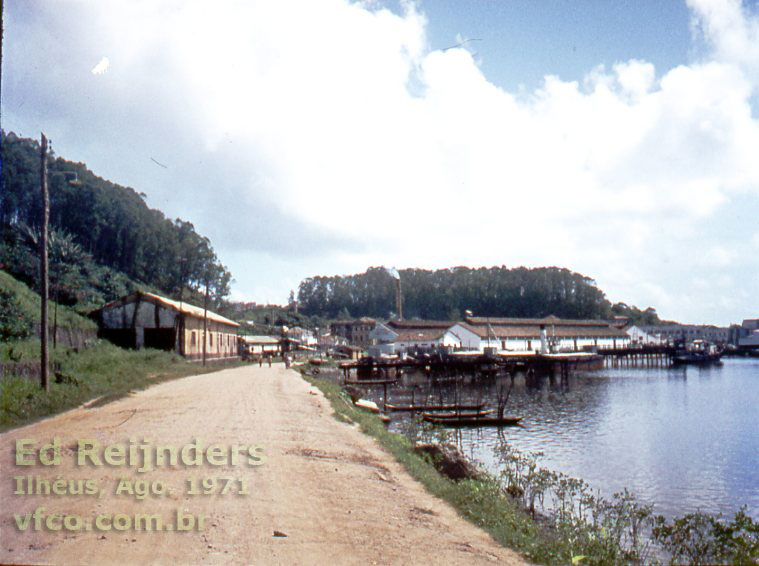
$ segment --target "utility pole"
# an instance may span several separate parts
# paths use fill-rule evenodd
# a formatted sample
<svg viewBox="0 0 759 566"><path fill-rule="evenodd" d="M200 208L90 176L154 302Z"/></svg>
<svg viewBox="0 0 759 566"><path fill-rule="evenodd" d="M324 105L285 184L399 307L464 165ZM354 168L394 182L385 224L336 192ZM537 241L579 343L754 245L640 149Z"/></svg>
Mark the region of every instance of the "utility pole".
<svg viewBox="0 0 759 566"><path fill-rule="evenodd" d="M41 348L41 358L40 375L42 388L49 393L49 363L48 340L48 240L49 202L47 168L48 141L44 133L41 133L40 175L42 203L42 218L40 244L40 266L41 288L41 328L40 332Z"/></svg>
<svg viewBox="0 0 759 566"><path fill-rule="evenodd" d="M203 334L204 338L203 345L203 356L202 363L204 367L206 366L207 348L208 343L207 332L207 318L209 294L209 279L206 279L206 285L204 301L204 329Z"/></svg>

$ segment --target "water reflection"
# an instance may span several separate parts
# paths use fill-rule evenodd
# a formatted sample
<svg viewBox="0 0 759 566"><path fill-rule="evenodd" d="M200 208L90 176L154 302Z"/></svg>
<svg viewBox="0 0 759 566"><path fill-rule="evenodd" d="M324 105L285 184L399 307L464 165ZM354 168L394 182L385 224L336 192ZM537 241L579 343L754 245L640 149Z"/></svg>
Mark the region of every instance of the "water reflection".
<svg viewBox="0 0 759 566"><path fill-rule="evenodd" d="M671 516L698 510L731 515L744 503L752 516L759 517L759 411L759 360L727 359L722 366L666 368L611 368L571 375L568 379L540 376L533 378L524 373L498 377L470 375L434 380L420 374L403 375L399 385L388 389L389 402L394 404L429 403L486 403L487 408L496 409L498 391L510 390L506 413L524 415L523 426L505 428L451 429L449 438L495 473L501 469L500 450L506 444L524 452L544 452L540 465L585 480L607 497L627 487L643 502L656 503L656 512ZM430 434L411 413L392 413L391 429L417 440ZM382 405L382 387L369 388L367 396Z"/></svg>

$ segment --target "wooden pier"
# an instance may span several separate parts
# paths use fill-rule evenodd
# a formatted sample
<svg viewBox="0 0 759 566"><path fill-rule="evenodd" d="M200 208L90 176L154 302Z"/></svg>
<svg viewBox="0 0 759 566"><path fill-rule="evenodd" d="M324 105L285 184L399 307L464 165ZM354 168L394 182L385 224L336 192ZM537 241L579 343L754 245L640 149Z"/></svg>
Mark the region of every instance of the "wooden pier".
<svg viewBox="0 0 759 566"><path fill-rule="evenodd" d="M378 359L366 358L341 364L346 384L370 384L379 380L395 380L406 371L419 371L433 378L443 375L467 373L477 373L483 375L512 374L521 371L531 374L560 374L563 378L567 377L572 368L585 369L598 369L603 366L603 359L598 353L578 352L547 354L537 354L533 352L513 352L490 354L456 352L445 355L433 355L402 359ZM355 378L350 374L355 369Z"/></svg>
<svg viewBox="0 0 759 566"><path fill-rule="evenodd" d="M641 347L634 347L598 350L598 353L603 356L606 367L671 367L676 349L674 346L643 346Z"/></svg>

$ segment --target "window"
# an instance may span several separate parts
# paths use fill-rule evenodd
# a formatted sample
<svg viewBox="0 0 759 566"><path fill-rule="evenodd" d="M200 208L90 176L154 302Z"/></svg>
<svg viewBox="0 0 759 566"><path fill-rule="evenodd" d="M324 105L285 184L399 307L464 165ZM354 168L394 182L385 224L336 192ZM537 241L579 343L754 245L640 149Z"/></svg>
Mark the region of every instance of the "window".
<svg viewBox="0 0 759 566"><path fill-rule="evenodd" d="M196 333L197 332L193 331L191 333L191 346L194 347L196 346Z"/></svg>
<svg viewBox="0 0 759 566"><path fill-rule="evenodd" d="M212 334L210 331L208 334L208 345L211 346L213 345L212 338Z"/></svg>

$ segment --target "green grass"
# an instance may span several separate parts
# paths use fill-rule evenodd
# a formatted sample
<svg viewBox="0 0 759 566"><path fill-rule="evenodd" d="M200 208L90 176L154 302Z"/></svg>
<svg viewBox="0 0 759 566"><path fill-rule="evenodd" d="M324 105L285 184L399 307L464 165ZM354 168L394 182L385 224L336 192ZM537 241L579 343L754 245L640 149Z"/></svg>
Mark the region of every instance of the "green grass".
<svg viewBox="0 0 759 566"><path fill-rule="evenodd" d="M25 317L32 322L39 323L41 319L41 300L39 295L25 284L4 271L0 270L0 288L8 290L14 294ZM73 309L58 304L57 321L58 326L84 330L94 330L98 327L95 322L78 314ZM50 300L48 317L51 329L54 321L55 303Z"/></svg>
<svg viewBox="0 0 759 566"><path fill-rule="evenodd" d="M573 555L571 542L540 526L503 490L501 484L494 478L485 475L483 479L454 482L439 473L429 460L415 453L411 442L404 436L389 432L377 416L357 409L337 384L304 374L305 379L320 389L331 403L338 420L357 424L361 431L373 437L398 460L415 479L421 482L430 493L448 502L464 517L489 533L502 545L514 549L530 560L545 564L571 564Z"/></svg>
<svg viewBox="0 0 759 566"><path fill-rule="evenodd" d="M69 409L96 398L102 397L100 403L109 402L136 390L167 380L191 375L216 371L229 365L210 364L204 368L200 364L188 362L178 355L163 351L148 349L134 351L121 349L105 341L98 341L96 345L78 352L59 348L52 353L50 361L60 364L61 374L71 379L63 383L56 383L52 371L50 377L50 393L43 392L38 380L12 376L0 378L0 430L6 430ZM38 361L39 341L34 338L20 342L0 344L0 360L7 363L7 350L12 347L15 352L23 352L22 362Z"/></svg>

